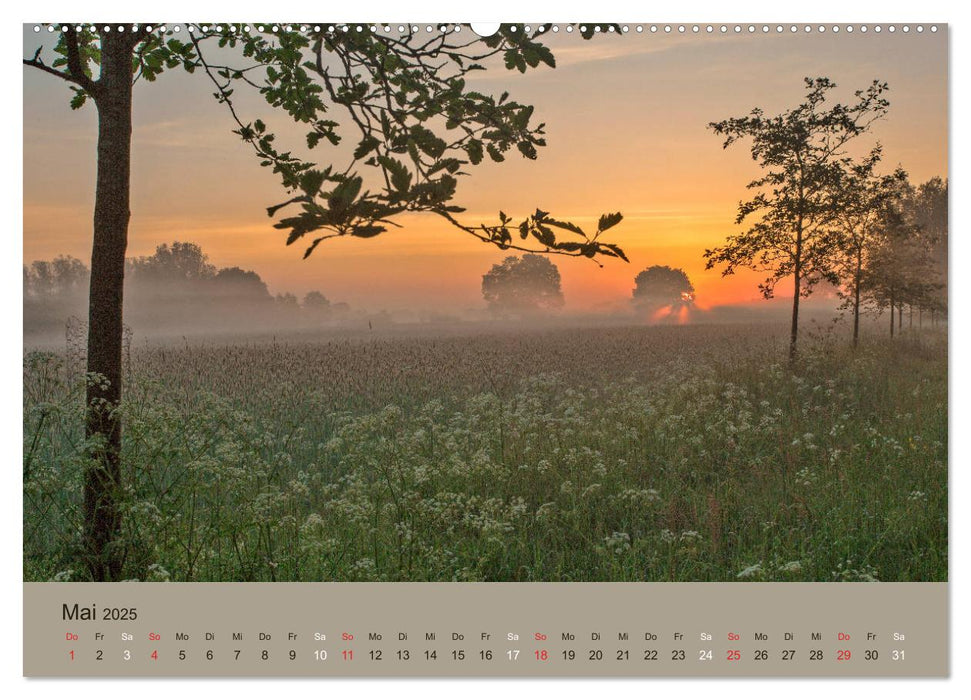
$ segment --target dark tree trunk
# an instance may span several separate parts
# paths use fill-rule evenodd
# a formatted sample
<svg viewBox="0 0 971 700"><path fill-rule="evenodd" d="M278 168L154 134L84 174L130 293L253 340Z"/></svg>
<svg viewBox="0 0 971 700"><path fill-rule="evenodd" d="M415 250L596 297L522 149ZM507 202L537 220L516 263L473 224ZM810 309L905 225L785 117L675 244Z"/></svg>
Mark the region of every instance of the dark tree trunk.
<svg viewBox="0 0 971 700"><path fill-rule="evenodd" d="M898 331L902 333L903 325L903 302L898 304Z"/></svg>
<svg viewBox="0 0 971 700"><path fill-rule="evenodd" d="M893 339L895 329L894 325L895 321L895 310L893 290L891 288L890 297L890 335Z"/></svg>
<svg viewBox="0 0 971 700"><path fill-rule="evenodd" d="M101 74L95 99L99 118L97 153L97 171L89 307L87 371L98 376L87 387L86 434L92 446L92 461L86 472L84 485L85 547L91 576L98 581L117 580L121 577L122 553L116 548L122 525L117 496L122 486L120 457L121 425L117 410L122 396L123 289L129 218L132 90L132 50L130 36L107 33L102 36Z"/></svg>
<svg viewBox="0 0 971 700"><path fill-rule="evenodd" d="M794 361L797 355L798 321L801 287L801 279L798 271L794 277L794 294L791 323L789 350L789 357L790 361Z"/></svg>
<svg viewBox="0 0 971 700"><path fill-rule="evenodd" d="M854 280L854 303L853 312L854 316L853 335L853 346L857 347L859 338L859 329L860 307L862 268L862 254L858 252L857 256Z"/></svg>
<svg viewBox="0 0 971 700"><path fill-rule="evenodd" d="M794 361L797 355L798 323L799 309L801 291L801 283L802 261L801 257L802 247L802 215L800 214L797 226L796 244L794 270L794 292L790 333L789 356L790 363Z"/></svg>

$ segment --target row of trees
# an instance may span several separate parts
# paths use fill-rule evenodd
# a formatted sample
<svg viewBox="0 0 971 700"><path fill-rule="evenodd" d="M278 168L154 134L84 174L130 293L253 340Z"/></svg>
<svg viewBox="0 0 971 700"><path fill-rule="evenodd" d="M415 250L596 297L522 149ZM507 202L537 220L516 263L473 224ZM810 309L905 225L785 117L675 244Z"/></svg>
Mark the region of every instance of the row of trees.
<svg viewBox="0 0 971 700"><path fill-rule="evenodd" d="M267 311L277 315L299 312L318 320L345 317L351 308L344 302L331 303L320 291L310 291L300 299L292 293L272 295L258 273L235 266L216 268L198 244L177 241L170 244L159 244L152 255L128 259L126 266L128 316L135 321L145 314L157 319L164 310L185 320L193 315L219 313L230 318L242 314L251 319L254 312ZM526 254L520 257L509 256L483 276L482 294L490 310L501 315L526 315L560 309L564 304L560 273L556 265L544 255ZM26 322L37 328L47 324L59 327L68 316L80 315L90 280L90 271L84 263L71 256L59 256L50 261L36 261L23 267L23 287ZM684 270L658 265L645 268L635 277L632 303L636 309L651 312L661 307L692 303L694 290Z"/></svg>
<svg viewBox="0 0 971 700"><path fill-rule="evenodd" d="M266 284L256 272L236 267L216 268L197 244L177 241L171 244L160 244L152 255L131 258L126 261L126 306L130 322L176 320L211 319L217 314L226 323L263 316L281 321L292 320L297 313L311 321L344 317L350 310L344 302L332 303L319 291L311 291L301 299L290 293L271 295ZM90 270L83 262L70 256L60 256L50 261L36 261L23 267L23 282L25 327L35 331L61 326L68 316L83 316L85 298L90 282Z"/></svg>
<svg viewBox="0 0 971 700"><path fill-rule="evenodd" d="M873 173L874 160L869 159L855 169L854 182L844 184L841 207L825 237L828 266L813 283L813 289L821 284L841 300L840 308L852 318L853 344L858 345L861 315L868 312L879 314L889 312L891 338L902 325L905 308L911 325L916 311L919 325L923 323L923 314L929 312L932 323L947 310L947 182L936 176L915 188L901 169L880 177ZM528 316L561 308L564 304L559 270L547 257L531 254L507 257L483 276L482 294L490 310L497 315ZM694 305L694 288L684 270L659 264L645 268L635 278L631 301L637 311L653 315L663 308L670 312Z"/></svg>
<svg viewBox="0 0 971 700"><path fill-rule="evenodd" d="M806 99L796 107L771 117L758 108L744 116L711 123L709 127L724 139L724 149L744 139L750 142L751 155L763 172L747 186L756 194L739 205L736 224L751 222L747 230L729 237L723 246L704 251L708 269L720 265L727 276L744 267L767 273L760 287L764 298L771 298L780 282L791 279L793 295L789 350L790 358L796 357L800 302L823 280L836 285L854 319L854 344L859 338L859 316L866 305L897 312L899 324L905 306L939 312L946 310L947 242L947 184L938 178L913 188L902 169L881 175L882 150L878 143L863 157L854 156L854 142L889 112L888 84L875 80L868 88L856 91L851 103L826 104L835 85L829 78L805 78Z"/></svg>
<svg viewBox="0 0 971 700"><path fill-rule="evenodd" d="M945 180L934 178L918 186L912 185L901 168L884 177L874 174L870 158L854 168L843 189L841 208L830 244L834 252L829 277L838 287L845 308L851 313L853 320L853 343L858 344L860 313L867 308L889 313L891 337L902 324L905 307L922 319L924 311L930 311L932 321L947 311L948 240L948 186Z"/></svg>
<svg viewBox="0 0 971 700"><path fill-rule="evenodd" d="M832 240L833 270L827 277L853 320L854 343L858 342L860 315L867 311L890 311L891 336L902 322L905 307L922 319L925 310L933 317L946 310L947 244L947 182L936 177L914 188L900 169L883 177L874 176L869 160L856 174L861 183L844 191L845 203L837 219L843 228L833 230L842 236ZM141 313L158 317L161 308L182 316L217 311L230 316L265 311L284 317L296 312L312 315L315 320L345 317L351 309L345 302L332 303L320 291L310 291L301 299L291 293L272 295L258 273L238 267L216 268L196 243L178 242L158 245L154 254L127 260L129 314L137 320ZM560 273L556 265L544 255L509 256L482 276L482 294L490 310L499 315L529 315L561 309L564 304ZM35 327L61 324L67 316L80 315L91 275L86 265L72 256L59 256L50 261L37 261L23 267L25 322ZM683 269L653 264L635 275L631 303L637 311L651 314L660 309L694 305L694 288Z"/></svg>

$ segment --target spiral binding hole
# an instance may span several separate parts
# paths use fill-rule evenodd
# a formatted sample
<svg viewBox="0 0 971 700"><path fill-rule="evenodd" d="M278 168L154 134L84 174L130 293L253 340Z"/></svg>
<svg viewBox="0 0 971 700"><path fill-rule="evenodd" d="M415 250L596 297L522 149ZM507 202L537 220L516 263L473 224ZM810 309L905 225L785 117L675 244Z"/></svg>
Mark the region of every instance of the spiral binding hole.
<svg viewBox="0 0 971 700"><path fill-rule="evenodd" d="M823 34L830 30L833 34L858 32L879 34L886 33L938 33L939 25L866 25L803 25L725 25L612 25L594 25L591 30L595 33L627 34L632 31L641 35L646 30L651 33L706 34L720 33L749 34L788 33ZM148 32L179 33L184 30L194 34L197 30L207 34L212 30L220 33L227 30L231 33L251 33L254 29L258 32L300 31L358 33L368 30L373 33L427 33L438 32L442 34L459 33L463 30L459 24L417 25L360 24L326 25L209 25L174 24L170 25L145 25ZM73 25L35 24L31 28L34 33L40 33L45 30L49 33L80 33L86 29L93 33L102 33L136 31L140 25ZM583 35L590 29L589 25L552 25L535 27L535 33L573 33L577 27ZM534 33L533 25L508 25L509 32L522 31L527 34Z"/></svg>

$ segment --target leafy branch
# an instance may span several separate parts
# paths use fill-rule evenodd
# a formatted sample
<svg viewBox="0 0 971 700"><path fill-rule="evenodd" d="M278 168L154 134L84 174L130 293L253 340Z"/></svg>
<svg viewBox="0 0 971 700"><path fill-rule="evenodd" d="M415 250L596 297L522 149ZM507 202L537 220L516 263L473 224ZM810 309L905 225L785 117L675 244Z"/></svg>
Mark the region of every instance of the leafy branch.
<svg viewBox="0 0 971 700"><path fill-rule="evenodd" d="M467 79L492 61L516 72L557 66L553 52L540 41L551 25L539 25L527 33L523 25L502 25L496 34L482 39L461 25L426 34L409 29L393 36L372 31L366 26L309 29L257 24L250 32L234 25L204 24L190 26L185 40L155 25L143 25L130 32L134 81L154 82L163 71L180 67L191 74L201 70L215 87L214 98L227 108L235 124L234 132L252 148L261 165L279 175L287 199L266 209L290 244L306 242L305 258L323 241L338 237L372 238L400 225L394 219L407 212L434 213L464 233L504 249L591 258L616 257L627 260L621 248L598 238L622 220L621 214L604 214L592 235L573 223L560 221L539 210L515 223L501 211L497 222L470 224L459 219L465 209L454 202L459 179L485 160L502 163L513 153L532 160L546 144L544 123L536 123L533 106L511 99L508 91L496 96L474 90ZM40 49L24 63L73 83L72 108L81 108L89 96L98 98L101 32L70 27L58 37L53 65L43 63ZM257 91L270 106L285 112L296 123L304 126L306 149L334 149L320 159L305 158L278 147L276 137L263 120L244 120L233 100L240 86ZM622 34L616 25L590 23L579 27L584 40L611 31Z"/></svg>
<svg viewBox="0 0 971 700"><path fill-rule="evenodd" d="M593 258L600 256L626 258L619 246L598 241L601 233L620 222L620 214L602 216L597 232L589 236L577 225L556 221L540 210L515 224L502 212L497 223L466 224L457 217L465 210L454 202L458 180L486 158L502 163L512 150L531 160L546 143L544 123L533 124L534 107L516 102L505 91L498 98L469 89L467 75L485 69L483 62L501 55L506 69L522 71L542 65L555 67L554 54L537 39L549 29L542 25L527 35L521 26L505 25L491 38L459 39L454 32L438 32L427 38L409 30L400 36L381 35L364 26L357 30L258 33L243 36L201 32L190 35L196 59L188 65L203 68L216 88L215 98L228 107L237 125L236 133L251 146L262 164L279 175L290 197L267 210L271 217L290 207L298 210L280 219L274 226L287 232L287 245L309 238L305 258L323 241L344 236L371 238L396 225L392 218L407 212L431 212L478 239L505 249ZM325 145L340 147L346 166L320 165L276 148L276 137L262 120L243 122L232 103L236 82L255 86L270 105L284 110L296 122L307 126L305 137L308 150ZM252 68L215 67L204 57L203 42L216 38L223 45L242 42L242 54L266 68L262 83L251 78ZM335 107L343 108L344 124L328 114ZM354 134L353 150L343 143L348 134Z"/></svg>

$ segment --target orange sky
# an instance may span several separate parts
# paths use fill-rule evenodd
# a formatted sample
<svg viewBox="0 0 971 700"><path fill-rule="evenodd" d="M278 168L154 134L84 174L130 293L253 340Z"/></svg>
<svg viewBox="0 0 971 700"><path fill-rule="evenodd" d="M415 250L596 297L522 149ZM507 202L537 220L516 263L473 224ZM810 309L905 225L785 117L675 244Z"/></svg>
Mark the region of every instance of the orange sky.
<svg viewBox="0 0 971 700"><path fill-rule="evenodd" d="M461 180L457 201L468 208L468 222L492 222L500 208L518 218L538 207L582 225L592 224L601 213L621 211L626 219L609 236L627 251L632 264L608 259L603 270L587 260L557 258L568 310L624 307L637 272L653 263L685 268L703 305L747 302L758 297L756 274L722 278L718 271L705 271L702 252L732 234L736 206L757 171L744 145L722 151L720 140L705 128L708 122L741 115L758 105L771 114L795 105L803 97L802 77L826 75L837 83L843 100L876 77L890 83L891 116L876 125L872 136L884 144L887 167L902 164L916 182L947 173L947 37L944 29L937 33L911 34L658 35L600 36L590 42L565 34L547 36L559 66L520 74L495 65L474 79L475 89L497 93L507 89L515 100L536 105L535 120L547 123L548 144L536 162L513 156L502 164L484 163ZM405 228L371 240L335 240L324 243L310 259L302 260L303 247L284 247L284 236L265 215L265 207L282 199L277 181L232 133L228 114L212 99L206 78L174 71L153 84L136 84L130 255L149 254L160 241L185 240L198 242L216 265L255 268L274 292L319 290L333 300L372 310L403 308L453 310L481 307L481 275L505 254L469 238L430 215L404 217ZM68 108L69 90L61 80L24 68L24 262L70 253L86 261L90 253L96 114L90 106L74 113ZM296 150L303 139L256 96L239 101L245 119L263 118ZM39 37L25 30L25 55L32 54Z"/></svg>

